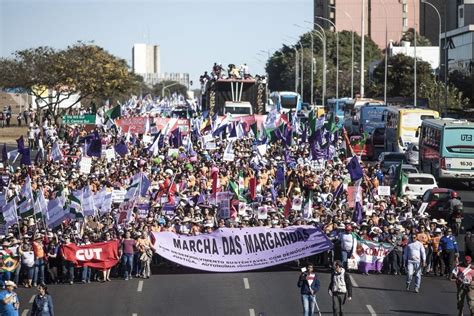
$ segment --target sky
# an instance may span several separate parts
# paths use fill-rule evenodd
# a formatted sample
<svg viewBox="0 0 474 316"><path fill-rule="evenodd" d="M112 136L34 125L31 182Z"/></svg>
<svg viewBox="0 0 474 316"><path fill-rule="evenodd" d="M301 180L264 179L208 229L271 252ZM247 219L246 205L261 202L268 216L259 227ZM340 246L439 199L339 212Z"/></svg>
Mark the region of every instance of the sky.
<svg viewBox="0 0 474 316"><path fill-rule="evenodd" d="M267 54L260 51L275 51L285 44L293 44L291 37L297 38L304 30L295 26L296 23L309 29L310 25L303 21L312 21L313 11L313 0L124 0L0 0L0 57L9 57L17 50L41 46L49 46L60 49L79 41L93 42L117 56L126 60L131 67L132 49L134 43L160 44L162 72L189 72L195 88L198 87L199 77L205 70L210 70L214 62L220 62L225 66L231 63L238 65L247 63L252 74L263 74Z"/></svg>

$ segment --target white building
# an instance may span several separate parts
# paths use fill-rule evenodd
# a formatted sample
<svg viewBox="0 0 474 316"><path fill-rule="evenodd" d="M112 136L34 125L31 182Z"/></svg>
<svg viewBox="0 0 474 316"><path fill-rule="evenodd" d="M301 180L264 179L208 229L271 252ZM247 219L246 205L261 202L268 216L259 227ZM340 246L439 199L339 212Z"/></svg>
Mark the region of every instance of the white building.
<svg viewBox="0 0 474 316"><path fill-rule="evenodd" d="M185 86L189 89L190 88L190 84L189 73L139 73L144 79L144 81L147 85L152 86L159 83L163 81L175 81Z"/></svg>
<svg viewBox="0 0 474 316"><path fill-rule="evenodd" d="M134 73L141 74L155 74L160 73L160 45L138 44L134 44L132 51L132 68Z"/></svg>
<svg viewBox="0 0 474 316"><path fill-rule="evenodd" d="M416 46L416 56L418 60L422 60L429 63L434 71L438 69L439 65L440 55L439 46ZM389 54L392 56L398 54L403 54L407 56L414 57L415 55L415 47L410 45L410 42L401 41L402 46L394 46L390 43L389 50Z"/></svg>

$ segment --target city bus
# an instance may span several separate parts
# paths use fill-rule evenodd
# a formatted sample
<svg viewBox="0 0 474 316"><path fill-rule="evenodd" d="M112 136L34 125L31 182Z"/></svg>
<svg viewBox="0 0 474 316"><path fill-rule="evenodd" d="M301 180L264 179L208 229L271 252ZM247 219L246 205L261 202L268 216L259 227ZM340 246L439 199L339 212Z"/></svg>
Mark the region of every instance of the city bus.
<svg viewBox="0 0 474 316"><path fill-rule="evenodd" d="M333 121L337 122L338 127L342 128L344 121L346 104L350 104L354 101L350 98L341 98L339 99L331 99L327 100L327 105L325 111L328 117L328 120L332 120L332 116L335 116L335 120Z"/></svg>
<svg viewBox="0 0 474 316"><path fill-rule="evenodd" d="M432 110L423 108L409 107L397 107L389 106L387 109L386 115L384 115L384 120L386 124L385 133L385 151L390 152L404 152L410 143L418 144L417 131L424 119L439 118L439 112Z"/></svg>
<svg viewBox="0 0 474 316"><path fill-rule="evenodd" d="M274 107L281 113L286 113L291 111L296 112L300 112L302 108L302 100L300 94L295 92L287 91L278 91L270 93L270 98L272 101Z"/></svg>
<svg viewBox="0 0 474 316"><path fill-rule="evenodd" d="M474 180L474 123L466 120L460 120L444 118L445 119L428 119L423 121L419 133L419 164L421 172L433 174L438 180L453 180L470 182Z"/></svg>
<svg viewBox="0 0 474 316"><path fill-rule="evenodd" d="M361 134L362 130L360 126L361 122L361 111L362 107L367 106L378 106L382 107L386 105L381 101L376 100L372 99L360 98L356 98L350 102L346 103L346 106L344 110L344 126L348 132L348 133L352 135L356 135Z"/></svg>
<svg viewBox="0 0 474 316"><path fill-rule="evenodd" d="M360 108L359 128L361 133L365 132L371 134L377 128L385 128L384 115L386 114L387 108L385 105L374 105L367 103Z"/></svg>

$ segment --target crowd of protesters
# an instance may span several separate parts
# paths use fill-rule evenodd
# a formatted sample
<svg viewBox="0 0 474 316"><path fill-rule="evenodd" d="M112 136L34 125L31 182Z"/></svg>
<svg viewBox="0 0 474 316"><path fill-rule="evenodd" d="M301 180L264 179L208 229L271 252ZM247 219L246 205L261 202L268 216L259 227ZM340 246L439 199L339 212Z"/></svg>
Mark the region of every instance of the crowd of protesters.
<svg viewBox="0 0 474 316"><path fill-rule="evenodd" d="M20 265L13 271L3 271L0 279L33 288L39 284L109 282L113 276L128 280L132 278L150 278L152 266L174 265L155 254L152 232L170 231L178 234L193 235L210 233L220 227L286 227L290 225L318 225L334 243L334 249L311 258L318 266L331 267L335 260L341 260L345 268L355 249L355 234L365 240L388 243L395 246L386 258L382 269L371 273L403 274L408 270L404 250L411 241L418 240L426 252L422 273L449 277L454 267L459 251L452 231L444 219L431 218L427 213L418 213L421 201L411 201L405 196L379 196L376 189L383 181L383 173L377 164L360 162L364 175L360 183L362 212L356 216L353 208L348 206L348 186L353 185L348 167L351 157L342 130L336 131L320 127L322 141L334 149L316 164L312 158L316 155L310 130L303 122L287 122L293 129L289 137L277 139L263 133L263 127L257 133L247 126L243 126L244 134L232 138L233 162L223 159L229 144L234 124L220 130L219 122L205 113L195 115L190 121L189 135L181 135L178 144L171 134L161 136L163 141L155 152L150 151L151 142L146 141L142 134L124 132L116 125L103 123L91 128L78 125L59 125L52 116L37 117L27 135L30 148L39 152L31 165L20 164L9 157L0 165L1 185L6 201L18 195L27 177L31 178L31 185L34 192L42 191L46 199L52 199L62 192L67 196L73 191L89 186L94 194L105 188L109 190L125 190L134 175L141 172L147 176L151 184L145 195L149 205L147 216L139 217L137 208L127 223L117 223L118 203L114 203L110 212L93 216L71 217L55 227L47 227L43 219L31 217L20 219L17 224L5 228L1 238L2 253L18 261ZM63 258L60 246L68 243L85 244L114 239L120 240L120 265L105 271L76 267ZM79 162L85 154L84 139L91 134L98 135L103 148L111 148L120 143L125 144L128 150L112 159L94 156L90 174L81 174ZM239 183L241 198L249 202L243 206L232 203L231 213L225 218L215 204L200 200L203 195L208 197L213 189L214 176L217 172L220 191L230 190L231 183ZM163 211L162 200L164 196L170 200L179 199L173 214ZM51 161L52 149L59 142L63 157L60 161ZM312 201L297 209L287 205L297 197ZM202 137L209 134L217 148L207 150ZM129 108L122 116L142 115L139 103L136 108ZM267 206L267 218L259 218L256 213L256 206ZM169 148L178 148L178 153L168 155ZM265 152L259 151L257 146L267 143Z"/></svg>

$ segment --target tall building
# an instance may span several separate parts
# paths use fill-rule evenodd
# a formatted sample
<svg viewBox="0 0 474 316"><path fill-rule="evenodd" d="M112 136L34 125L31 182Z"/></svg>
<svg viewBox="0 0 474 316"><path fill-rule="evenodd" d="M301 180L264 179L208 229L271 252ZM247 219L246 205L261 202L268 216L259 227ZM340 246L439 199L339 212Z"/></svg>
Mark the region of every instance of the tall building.
<svg viewBox="0 0 474 316"><path fill-rule="evenodd" d="M419 31L419 0L415 2L411 0L365 0L365 35L369 36L380 48L385 48L391 40L397 42L401 40L402 34L410 28L415 28ZM330 23L315 16L320 16L330 20L336 25L337 31L341 31L345 30L349 31L353 30L360 35L362 28L362 0L314 0L314 13L315 17L314 22L327 29L333 29ZM386 28L387 30L387 39L386 36Z"/></svg>
<svg viewBox="0 0 474 316"><path fill-rule="evenodd" d="M132 51L132 68L134 73L141 74L145 74L160 73L160 45L138 44L134 44Z"/></svg>
<svg viewBox="0 0 474 316"><path fill-rule="evenodd" d="M441 19L441 33L455 29L458 27L458 21L457 16L458 6L464 1L460 0L426 0L427 3L420 3L420 34L428 38L433 45L438 45L439 39L439 16Z"/></svg>

